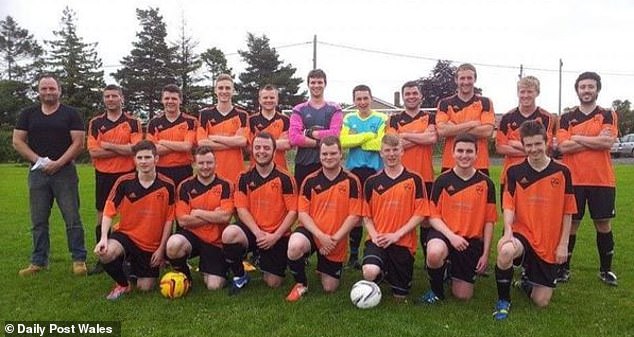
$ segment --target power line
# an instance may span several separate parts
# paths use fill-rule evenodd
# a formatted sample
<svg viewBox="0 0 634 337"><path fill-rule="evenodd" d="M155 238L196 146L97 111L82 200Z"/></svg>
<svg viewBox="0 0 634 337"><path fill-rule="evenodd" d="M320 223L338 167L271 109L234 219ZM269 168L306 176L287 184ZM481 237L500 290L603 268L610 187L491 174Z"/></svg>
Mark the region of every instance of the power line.
<svg viewBox="0 0 634 337"><path fill-rule="evenodd" d="M362 52L399 57L417 59L431 61L437 61L441 58L431 57L418 55L399 53L373 49L357 47L321 41L316 42L322 45L345 49ZM470 62L472 65L494 68L519 70L521 66L505 65L501 64L481 63ZM523 69L538 71L559 73L559 69L555 69L532 67L525 67L524 65ZM634 73L601 72L599 72L603 75L634 77ZM577 70L563 70L564 73L568 73L577 74L581 72ZM464 63L464 61L455 60L442 58L453 63Z"/></svg>

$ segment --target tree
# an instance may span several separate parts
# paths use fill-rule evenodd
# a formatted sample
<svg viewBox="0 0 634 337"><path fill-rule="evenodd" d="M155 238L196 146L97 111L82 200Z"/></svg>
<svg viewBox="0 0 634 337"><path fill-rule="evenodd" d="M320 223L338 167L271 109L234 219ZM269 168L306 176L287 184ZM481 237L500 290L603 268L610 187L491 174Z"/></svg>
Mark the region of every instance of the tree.
<svg viewBox="0 0 634 337"><path fill-rule="evenodd" d="M450 60L438 60L436 65L427 77L420 78L418 81L422 91L424 98L422 105L425 108L435 108L437 105L440 99L452 95L456 92L457 86L454 80L454 74L457 67L452 65Z"/></svg>
<svg viewBox="0 0 634 337"><path fill-rule="evenodd" d="M146 10L136 9L137 17L142 28L136 35L138 40L134 42L130 55L124 57L121 63L123 67L111 75L123 86L128 109L143 117L146 113L150 119L162 106L160 102L162 89L165 85L177 83L173 61L176 51L176 47L169 47L165 39L167 35L166 25L158 9L150 7Z"/></svg>
<svg viewBox="0 0 634 337"><path fill-rule="evenodd" d="M229 68L227 64L227 60L224 53L219 49L215 47L208 49L201 54L201 59L206 66L209 74L204 77L212 81L212 86L215 87L215 79L221 74L229 74L233 78L232 68ZM212 88L212 97L214 102L216 102L217 98L215 93Z"/></svg>
<svg viewBox="0 0 634 337"><path fill-rule="evenodd" d="M283 65L276 50L269 45L269 38L264 35L257 37L248 32L247 41L248 51L238 51L239 54L248 65L244 72L238 76L240 81L236 86L238 94L237 98L239 102L247 107L252 111L256 111L258 107L258 89L267 84L273 84L278 88L279 94L279 103L282 108L289 108L305 100L306 98L306 91L298 94L299 86L303 80L302 78L294 77L296 70L291 64Z"/></svg>
<svg viewBox="0 0 634 337"><path fill-rule="evenodd" d="M176 49L175 58L175 73L178 83L181 87L183 92L183 107L185 111L190 112L197 113L200 108L207 104L207 98L211 97L212 89L208 86L198 84L204 79L199 75L199 71L203 63L202 57L194 52L199 42L193 40L191 37L186 35L186 23L182 20L179 40L173 45Z"/></svg>
<svg viewBox="0 0 634 337"><path fill-rule="evenodd" d="M618 123L619 135L625 135L634 132L634 110L631 109L631 102L628 100L623 101L619 100L614 100L612 106L616 113L618 117Z"/></svg>
<svg viewBox="0 0 634 337"><path fill-rule="evenodd" d="M43 51L41 47L27 29L21 28L11 16L7 16L5 19L0 21L0 51L2 54L3 68L1 77L10 80L26 82L32 82L35 77L33 73L41 68Z"/></svg>
<svg viewBox="0 0 634 337"><path fill-rule="evenodd" d="M17 117L21 109L25 108L25 107L34 103L29 97L30 90L30 86L28 83L12 80L0 80L0 125L7 125L14 126L17 120Z"/></svg>
<svg viewBox="0 0 634 337"><path fill-rule="evenodd" d="M105 85L103 78L102 61L98 56L96 50L97 43L85 43L82 38L77 35L75 12L66 6L62 14L60 30L52 32L58 39L45 42L50 48L48 62L51 72L57 75L60 83L62 94L62 99L66 104L76 107L84 114L86 120L95 113L101 104L101 91Z"/></svg>

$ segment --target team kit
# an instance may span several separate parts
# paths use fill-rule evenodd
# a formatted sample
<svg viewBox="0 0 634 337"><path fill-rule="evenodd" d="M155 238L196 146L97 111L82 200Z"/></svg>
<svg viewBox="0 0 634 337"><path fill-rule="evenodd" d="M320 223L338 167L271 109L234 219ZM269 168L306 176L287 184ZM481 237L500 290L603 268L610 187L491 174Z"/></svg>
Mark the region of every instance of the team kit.
<svg viewBox="0 0 634 337"><path fill-rule="evenodd" d="M219 75L215 80L216 105L202 110L197 118L181 111L182 93L178 85L166 85L161 92L162 113L150 120L145 131L139 120L123 110L124 97L120 87L108 84L103 91L104 112L91 119L86 131L78 111L60 103L61 89L54 75L44 74L38 82L39 105L22 110L12 136L15 150L32 164L28 175L33 241L32 262L18 273L22 276L35 275L48 267L50 207L56 199L66 225L74 275L107 273L116 283L105 298L116 301L133 290L154 290L162 267L167 266L189 286L194 272L200 272L204 288L212 290L227 288L230 295L237 295L251 282L246 257L262 272L262 280L271 288L283 287L288 269L294 281L285 300L296 303L309 292L307 268L316 269L324 293L336 292L345 268L358 269L363 279L352 288L353 302L360 307L373 307L379 301L359 302L381 293L376 284L386 284L397 301L410 297L416 251L421 244L430 289L415 299L421 306L439 304L449 295L465 301L473 297L477 276L487 274L491 250L496 250L494 273L498 294L493 315L496 320L507 319L511 306L511 287L525 293L539 307L547 306L558 283L569 281L577 231L587 206L596 229L600 281L614 287L619 283L611 265L615 247L610 222L615 216L615 175L608 152L618 133L616 112L596 105L602 78L592 71L580 74L574 84L580 105L558 117L535 105L541 83L533 76L522 77L517 84L518 105L503 115L496 130L492 100L475 93L476 67L462 63L455 72L456 94L440 100L435 113L420 109L425 94L415 80L402 85L403 111L388 115L372 110L372 91L366 84L353 87L352 97L356 110L344 115L339 106L324 99L327 77L320 68L308 72L309 100L294 107L290 116L278 111L278 88L269 84L259 89L259 112L252 115L232 103L234 84L231 75ZM78 175L73 161L83 150L85 141L95 169L95 207L97 211L94 252L98 263L88 271L83 226L79 213ZM498 193L489 175L488 140L494 137L496 152L505 156ZM435 174L432 162L433 146L444 139L440 174ZM503 231L498 243L492 241L498 210L501 206ZM291 175L285 153L296 150ZM308 264L306 259L315 254L316 265ZM198 256L195 269L188 261ZM591 161L592 171L583 167Z"/></svg>

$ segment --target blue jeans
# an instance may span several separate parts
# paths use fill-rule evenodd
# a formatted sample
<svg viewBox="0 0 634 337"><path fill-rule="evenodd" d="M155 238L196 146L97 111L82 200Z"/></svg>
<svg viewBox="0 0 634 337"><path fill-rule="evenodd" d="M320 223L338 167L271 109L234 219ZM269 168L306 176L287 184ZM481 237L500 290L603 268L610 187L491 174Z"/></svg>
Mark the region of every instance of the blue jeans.
<svg viewBox="0 0 634 337"><path fill-rule="evenodd" d="M28 180L33 240L33 250L30 263L41 266L47 266L50 247L49 220L54 198L65 221L68 247L73 261L85 261L87 252L84 243L84 231L79 212L79 198L78 185L79 181L76 169L72 163L60 169L56 174L49 176L39 170L29 172Z"/></svg>

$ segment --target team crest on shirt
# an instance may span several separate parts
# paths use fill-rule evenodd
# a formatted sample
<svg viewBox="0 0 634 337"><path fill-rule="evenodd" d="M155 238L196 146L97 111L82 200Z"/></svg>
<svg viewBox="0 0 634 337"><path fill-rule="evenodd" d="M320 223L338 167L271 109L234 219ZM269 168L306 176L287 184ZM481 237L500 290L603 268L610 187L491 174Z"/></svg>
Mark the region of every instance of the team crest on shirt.
<svg viewBox="0 0 634 337"><path fill-rule="evenodd" d="M178 126L178 129L181 131L183 131L187 130L187 126L186 124L182 124Z"/></svg>
<svg viewBox="0 0 634 337"><path fill-rule="evenodd" d="M413 187L412 183L408 183L404 184L404 188L406 191L410 191L414 188Z"/></svg>
<svg viewBox="0 0 634 337"><path fill-rule="evenodd" d="M556 177L552 177L550 181L551 185L553 188L557 188L561 183L561 182L560 178Z"/></svg>
<svg viewBox="0 0 634 337"><path fill-rule="evenodd" d="M280 182L278 181L272 181L270 185L272 190L279 190L280 186Z"/></svg>
<svg viewBox="0 0 634 337"><path fill-rule="evenodd" d="M161 201L164 200L165 197L164 193L157 193L156 198L156 199Z"/></svg>
<svg viewBox="0 0 634 337"><path fill-rule="evenodd" d="M481 185L477 185L475 189L477 194L481 195L484 191L484 186Z"/></svg>
<svg viewBox="0 0 634 337"><path fill-rule="evenodd" d="M338 191L343 194L346 194L348 190L347 186L343 185L339 185L338 187Z"/></svg>

